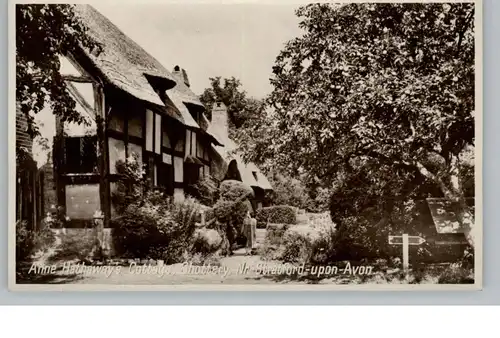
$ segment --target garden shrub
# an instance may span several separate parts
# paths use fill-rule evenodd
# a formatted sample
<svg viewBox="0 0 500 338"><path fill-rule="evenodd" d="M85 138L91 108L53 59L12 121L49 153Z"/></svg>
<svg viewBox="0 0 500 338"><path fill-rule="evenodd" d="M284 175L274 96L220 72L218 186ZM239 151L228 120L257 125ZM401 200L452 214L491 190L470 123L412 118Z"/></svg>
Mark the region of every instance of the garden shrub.
<svg viewBox="0 0 500 338"><path fill-rule="evenodd" d="M309 262L311 254L311 241L308 237L298 233L292 232L286 232L283 238L282 245L283 248L278 258L284 262L297 263L304 263Z"/></svg>
<svg viewBox="0 0 500 338"><path fill-rule="evenodd" d="M144 165L139 160L137 154L133 153L126 161L122 160L117 161L116 166L116 173L118 177L118 181L116 183L116 190L111 193L111 201L114 208L117 213L120 214L124 213L129 205L136 203L144 198L147 193L147 182L145 175Z"/></svg>
<svg viewBox="0 0 500 338"><path fill-rule="evenodd" d="M65 261L69 261L73 260L80 261L86 261L93 258L93 251L97 244L96 232L92 229L81 229L84 231L76 234L59 234L60 243L54 255L50 257L50 261L56 262L60 260Z"/></svg>
<svg viewBox="0 0 500 338"><path fill-rule="evenodd" d="M196 196L199 201L203 204L207 206L213 206L219 198L219 188L220 182L215 178L209 175L203 177L194 185L194 189L196 192Z"/></svg>
<svg viewBox="0 0 500 338"><path fill-rule="evenodd" d="M169 263L178 263L185 251L190 249L196 227L196 222L199 211L199 205L191 198L186 199L182 202L171 202L167 199L157 200L158 193L151 193L150 197L140 203L130 205L123 214L111 220L113 241L117 253L126 257L154 259L161 259Z"/></svg>
<svg viewBox="0 0 500 338"><path fill-rule="evenodd" d="M117 255L134 258L147 259L160 259L168 263L176 263L181 261L184 254L191 249L194 239L193 235L200 218L201 205L191 197L177 203L160 191L149 188L148 182L144 177L144 170L137 157L133 156L124 161L119 161L116 166L119 177L116 189L112 196L113 205L118 215L111 220L113 244Z"/></svg>
<svg viewBox="0 0 500 338"><path fill-rule="evenodd" d="M212 208L208 208L204 210L205 217L205 221L208 222L214 219L215 217L215 210L212 206Z"/></svg>
<svg viewBox="0 0 500 338"><path fill-rule="evenodd" d="M268 228L267 227L266 238L266 242L267 242L271 245L279 245L283 242L283 237L288 229L289 229L289 225L285 224L270 224Z"/></svg>
<svg viewBox="0 0 500 338"><path fill-rule="evenodd" d="M272 258L281 260L290 261L304 260L312 264L329 264L341 261L360 261L364 259L373 257L374 251L371 245L365 243L370 240L369 234L363 224L356 223L354 218L348 225L339 231L333 227L325 227L318 233L314 236L297 232L289 227L281 228L277 225L273 224L269 224L266 238L266 245L277 250L273 254Z"/></svg>
<svg viewBox="0 0 500 338"><path fill-rule="evenodd" d="M247 203L248 197L253 196L253 190L248 186L239 181L231 180L221 182L219 199L214 206L213 213L217 221L217 229L223 236L223 253L230 253L231 247L241 241L243 233L243 222L248 212L250 211Z"/></svg>
<svg viewBox="0 0 500 338"><path fill-rule="evenodd" d="M220 190L220 199L231 201L235 201L239 199L242 199L250 197L254 195L252 188L245 184L239 181L233 180L226 180L221 183L219 190Z"/></svg>
<svg viewBox="0 0 500 338"><path fill-rule="evenodd" d="M256 211L257 227L260 228L265 228L268 223L293 224L297 224L296 208L286 205L282 205L278 206L274 206L261 208Z"/></svg>
<svg viewBox="0 0 500 338"><path fill-rule="evenodd" d="M23 261L27 259L33 252L33 234L27 227L27 221L16 221L16 261Z"/></svg>
<svg viewBox="0 0 500 338"><path fill-rule="evenodd" d="M16 261L22 262L30 260L33 254L39 251L45 251L53 245L55 241L55 234L47 227L37 231L28 229L26 221L16 221Z"/></svg>
<svg viewBox="0 0 500 338"><path fill-rule="evenodd" d="M193 243L191 248L191 252L195 253L208 254L215 253L220 247L223 241L222 237L217 230L204 228L200 228L195 231Z"/></svg>
<svg viewBox="0 0 500 338"><path fill-rule="evenodd" d="M323 212L328 210L330 199L330 189L318 187L319 188L312 188L307 186L305 177L293 178L285 174L274 171L268 178L273 190L266 196L271 205L290 205L309 212Z"/></svg>
<svg viewBox="0 0 500 338"><path fill-rule="evenodd" d="M449 267L442 272L438 279L438 284L474 284L474 275L473 270L459 267Z"/></svg>

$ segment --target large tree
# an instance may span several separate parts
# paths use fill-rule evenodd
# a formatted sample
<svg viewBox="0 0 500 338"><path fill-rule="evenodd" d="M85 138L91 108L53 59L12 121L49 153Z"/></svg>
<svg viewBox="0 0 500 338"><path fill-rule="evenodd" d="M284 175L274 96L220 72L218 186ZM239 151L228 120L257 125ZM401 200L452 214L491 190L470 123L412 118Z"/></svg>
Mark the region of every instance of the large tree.
<svg viewBox="0 0 500 338"><path fill-rule="evenodd" d="M66 89L66 85L59 71L60 67L59 56L79 52L82 47L98 54L101 50L101 46L87 34L87 29L74 13L74 5L58 4L35 4L25 5L17 4L16 11L16 100L20 105L21 110L28 119L28 132L33 136L38 135L38 128L33 119L48 103L55 115L62 117L63 121L83 123L83 119L75 109L75 102Z"/></svg>
<svg viewBox="0 0 500 338"><path fill-rule="evenodd" d="M367 183L385 201L393 200L400 194L403 201L424 183L436 188L426 190L430 194L437 194L457 203L457 215L470 243L474 246L474 219L466 205L463 173L473 164L475 91L474 46L474 5L465 3L447 4L407 4L348 4L344 5L312 4L299 8L296 13L302 19L300 26L305 34L288 42L275 61L272 83L275 88L269 99L270 113L257 142L245 144L247 158L256 161L270 159L278 166L292 173L305 173L310 181L328 187L347 177L356 179L350 184ZM357 192L361 197L366 190Z"/></svg>

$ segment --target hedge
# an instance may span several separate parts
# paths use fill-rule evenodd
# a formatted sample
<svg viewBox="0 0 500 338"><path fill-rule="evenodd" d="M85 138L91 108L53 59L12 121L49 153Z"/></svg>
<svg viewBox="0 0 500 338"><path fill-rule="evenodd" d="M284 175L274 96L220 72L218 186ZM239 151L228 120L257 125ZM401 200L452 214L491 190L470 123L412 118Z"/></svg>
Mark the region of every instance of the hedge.
<svg viewBox="0 0 500 338"><path fill-rule="evenodd" d="M220 199L231 201L237 201L235 200L251 197L254 195L252 188L239 181L233 180L226 180L221 183L219 188L220 194Z"/></svg>
<svg viewBox="0 0 500 338"><path fill-rule="evenodd" d="M296 216L296 208L286 205L280 205L278 206L266 207L256 210L257 228L265 228L268 222L270 223L291 224L296 224L297 221Z"/></svg>

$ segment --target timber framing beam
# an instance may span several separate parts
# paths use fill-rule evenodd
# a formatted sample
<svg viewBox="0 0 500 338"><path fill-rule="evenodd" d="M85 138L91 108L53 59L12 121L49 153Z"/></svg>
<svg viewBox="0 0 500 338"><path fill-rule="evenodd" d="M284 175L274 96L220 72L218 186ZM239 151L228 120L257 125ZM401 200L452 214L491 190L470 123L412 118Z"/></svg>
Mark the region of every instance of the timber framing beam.
<svg viewBox="0 0 500 338"><path fill-rule="evenodd" d="M84 76L66 75L62 75L62 78L66 81L76 82L81 83L92 83L93 81L90 77L83 75Z"/></svg>

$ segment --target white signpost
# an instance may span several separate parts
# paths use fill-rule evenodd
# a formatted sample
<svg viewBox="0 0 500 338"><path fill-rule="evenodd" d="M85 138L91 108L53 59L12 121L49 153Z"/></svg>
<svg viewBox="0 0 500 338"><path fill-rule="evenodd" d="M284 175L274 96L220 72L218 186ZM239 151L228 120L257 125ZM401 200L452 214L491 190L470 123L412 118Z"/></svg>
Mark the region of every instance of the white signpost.
<svg viewBox="0 0 500 338"><path fill-rule="evenodd" d="M388 235L389 244L394 245L403 245L403 270L406 272L409 266L409 245L420 245L425 243L425 239L419 236L409 236L408 234L404 234L401 236L394 236Z"/></svg>

